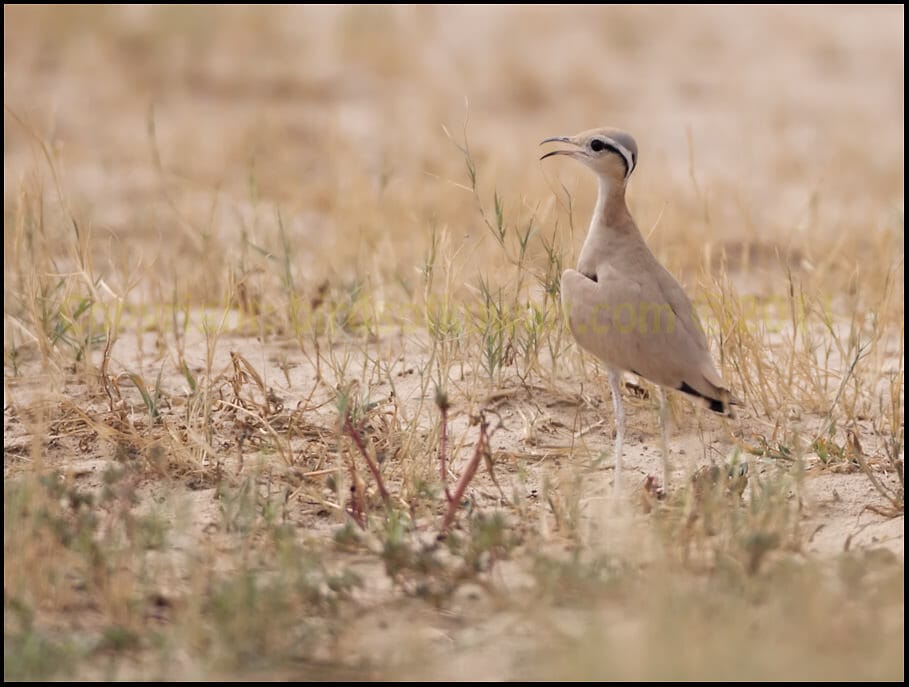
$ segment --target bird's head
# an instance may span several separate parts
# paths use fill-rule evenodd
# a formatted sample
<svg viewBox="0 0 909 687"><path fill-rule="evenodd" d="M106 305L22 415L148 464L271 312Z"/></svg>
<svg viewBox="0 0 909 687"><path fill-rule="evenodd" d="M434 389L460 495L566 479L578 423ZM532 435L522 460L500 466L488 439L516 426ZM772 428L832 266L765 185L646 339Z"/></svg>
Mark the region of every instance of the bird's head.
<svg viewBox="0 0 909 687"><path fill-rule="evenodd" d="M552 151L542 156L541 160L554 155L567 155L581 162L594 171L597 175L624 186L630 177L635 167L637 159L637 144L628 133L613 128L600 128L590 130L568 137L554 137L543 140L541 144L556 142L568 143L572 148Z"/></svg>

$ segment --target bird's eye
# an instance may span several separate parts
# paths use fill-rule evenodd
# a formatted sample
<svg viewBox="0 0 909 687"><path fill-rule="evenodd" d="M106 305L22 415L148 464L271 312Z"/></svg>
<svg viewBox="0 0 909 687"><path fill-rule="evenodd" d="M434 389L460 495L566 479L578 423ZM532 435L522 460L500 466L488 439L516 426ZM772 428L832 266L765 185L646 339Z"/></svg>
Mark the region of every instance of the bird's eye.
<svg viewBox="0 0 909 687"><path fill-rule="evenodd" d="M594 139L590 144L591 150L598 152L603 150L606 148L606 144L602 140L598 139Z"/></svg>

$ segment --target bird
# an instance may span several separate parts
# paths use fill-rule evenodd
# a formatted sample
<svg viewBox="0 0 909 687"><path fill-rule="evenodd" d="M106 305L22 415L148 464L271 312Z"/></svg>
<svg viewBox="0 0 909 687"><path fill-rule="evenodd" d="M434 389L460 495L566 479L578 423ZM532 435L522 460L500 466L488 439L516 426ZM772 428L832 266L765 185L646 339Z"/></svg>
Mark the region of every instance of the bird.
<svg viewBox="0 0 909 687"><path fill-rule="evenodd" d="M732 416L732 403L737 403L712 360L704 330L688 296L672 274L653 255L631 215L625 200L626 187L637 164L638 148L633 136L615 128L597 128L574 135L547 138L539 144L562 143L571 146L546 153L539 160L565 155L581 163L598 176L598 196L576 269L566 269L561 276L561 302L571 332L579 345L604 363L610 384L616 424L614 493L620 498L625 420L621 391L622 374L626 371L655 384L659 395L664 489L668 487L671 469L668 442L666 390L675 390L697 398L715 413Z"/></svg>

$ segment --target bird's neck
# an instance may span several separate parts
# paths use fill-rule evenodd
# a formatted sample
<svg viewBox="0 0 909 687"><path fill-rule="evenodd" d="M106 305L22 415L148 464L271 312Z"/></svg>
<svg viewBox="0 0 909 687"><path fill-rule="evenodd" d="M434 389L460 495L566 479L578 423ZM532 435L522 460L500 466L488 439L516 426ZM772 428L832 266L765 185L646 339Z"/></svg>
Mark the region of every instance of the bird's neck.
<svg viewBox="0 0 909 687"><path fill-rule="evenodd" d="M605 262L615 251L616 241L627 242L629 237L636 236L640 239L640 234L628 210L625 200L625 188L623 184L613 182L606 178L599 177L598 197L588 232L579 257L578 271L590 275L595 274L599 265Z"/></svg>

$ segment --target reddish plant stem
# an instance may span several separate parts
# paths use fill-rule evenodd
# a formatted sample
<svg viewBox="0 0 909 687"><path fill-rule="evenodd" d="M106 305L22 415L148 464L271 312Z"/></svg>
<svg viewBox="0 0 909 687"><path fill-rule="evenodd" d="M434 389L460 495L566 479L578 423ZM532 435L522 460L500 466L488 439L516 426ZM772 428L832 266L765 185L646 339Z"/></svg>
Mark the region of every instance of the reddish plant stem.
<svg viewBox="0 0 909 687"><path fill-rule="evenodd" d="M453 521L465 492L467 488L477 471L480 461L488 451L487 423L485 417L481 415L480 422L480 435L474 453L456 486L454 496L449 499L449 506L443 521L441 530L443 534L447 532Z"/></svg>
<svg viewBox="0 0 909 687"><path fill-rule="evenodd" d="M358 449L363 456L367 464L375 479L384 503L387 508L391 506L389 494L386 489L377 465L369 455L362 438L359 433L354 427L348 415L345 419L344 429L351 437L354 441Z"/></svg>

